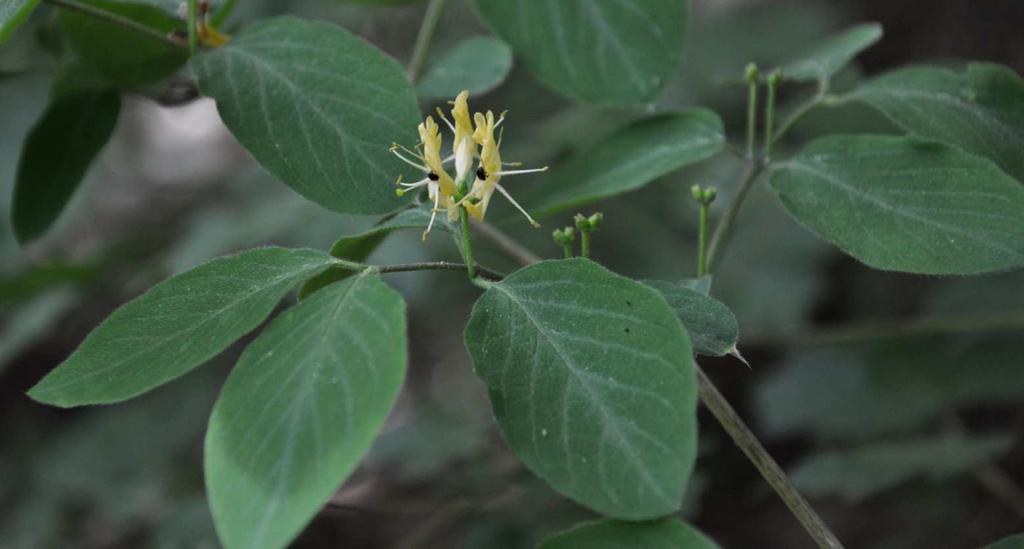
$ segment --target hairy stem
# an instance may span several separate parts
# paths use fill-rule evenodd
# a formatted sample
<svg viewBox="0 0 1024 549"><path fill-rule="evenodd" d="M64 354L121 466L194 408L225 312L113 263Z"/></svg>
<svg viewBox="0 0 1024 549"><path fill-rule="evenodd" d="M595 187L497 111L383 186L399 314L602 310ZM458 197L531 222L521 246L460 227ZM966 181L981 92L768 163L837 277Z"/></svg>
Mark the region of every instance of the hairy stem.
<svg viewBox="0 0 1024 549"><path fill-rule="evenodd" d="M445 261L408 263L385 265L372 265L340 259L333 259L336 266L356 271L361 271L369 269L379 273L389 273L436 270L465 272L469 270L465 263L449 262ZM475 274L491 280L501 280L506 275L479 265L474 265Z"/></svg>
<svg viewBox="0 0 1024 549"><path fill-rule="evenodd" d="M777 70L768 77L765 112L764 133L764 155L766 162L770 162L772 151L772 147L775 141L773 132L775 117L776 95L781 73Z"/></svg>
<svg viewBox="0 0 1024 549"><path fill-rule="evenodd" d="M469 215L465 207L459 207L462 243L462 249L467 269L467 274L471 280L476 278L475 267L473 259L471 234L469 220Z"/></svg>
<svg viewBox="0 0 1024 549"><path fill-rule="evenodd" d="M757 102L758 86L758 78L756 74L752 74L748 66L748 100L747 123L747 144L746 155L748 159L753 159L755 155L756 127Z"/></svg>
<svg viewBox="0 0 1024 549"><path fill-rule="evenodd" d="M431 42L445 4L445 0L430 0L418 33L411 58L407 68L407 76L410 81L415 83L419 77L424 66Z"/></svg>
<svg viewBox="0 0 1024 549"><path fill-rule="evenodd" d="M589 230L580 230L581 244L581 257L590 259L591 245L591 234Z"/></svg>
<svg viewBox="0 0 1024 549"><path fill-rule="evenodd" d="M703 202L699 204L699 234L698 249L697 278L702 277L707 274L707 255L708 223L708 216L709 204Z"/></svg>
<svg viewBox="0 0 1024 549"><path fill-rule="evenodd" d="M695 366L697 374L700 399L723 427L733 441L743 452L783 501L792 513L801 523L820 548L841 548L842 545L821 518L801 495L782 470L699 366Z"/></svg>
<svg viewBox="0 0 1024 549"><path fill-rule="evenodd" d="M172 48L188 48L188 45L145 25L123 16L73 0L45 0L47 3L103 20L157 40Z"/></svg>
<svg viewBox="0 0 1024 549"><path fill-rule="evenodd" d="M830 83L826 80L819 83L817 92L811 99L794 110L779 127L771 139L770 143L773 144L778 141L797 123L806 115L818 107L835 98L828 95Z"/></svg>

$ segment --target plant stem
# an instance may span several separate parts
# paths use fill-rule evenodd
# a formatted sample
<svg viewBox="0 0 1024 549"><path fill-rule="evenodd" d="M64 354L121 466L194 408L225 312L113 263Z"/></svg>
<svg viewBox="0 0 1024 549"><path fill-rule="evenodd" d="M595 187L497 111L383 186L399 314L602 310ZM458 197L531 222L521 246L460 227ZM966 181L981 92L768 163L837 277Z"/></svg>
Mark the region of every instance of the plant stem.
<svg viewBox="0 0 1024 549"><path fill-rule="evenodd" d="M695 364L700 398L707 408L722 426L733 441L743 452L783 501L792 513L801 523L820 548L839 548L843 546L824 522L792 484L781 468L768 453L744 422L699 366Z"/></svg>
<svg viewBox="0 0 1024 549"><path fill-rule="evenodd" d="M830 83L827 81L821 81L819 85L817 92L811 99L793 111L781 125L775 133L770 142L773 144L780 139L798 122L811 111L825 103L830 97L828 93Z"/></svg>
<svg viewBox="0 0 1024 549"><path fill-rule="evenodd" d="M170 47L177 48L187 48L187 45L154 29L126 17L73 0L45 0L47 3L97 18L150 37L161 42Z"/></svg>
<svg viewBox="0 0 1024 549"><path fill-rule="evenodd" d="M707 274L707 256L708 216L709 204L702 201L699 205L699 241L697 271L697 277L699 278Z"/></svg>
<svg viewBox="0 0 1024 549"><path fill-rule="evenodd" d="M430 0L420 27L414 47L411 59L407 68L407 76L410 82L416 82L423 68L431 42L444 6L445 0Z"/></svg>
<svg viewBox="0 0 1024 549"><path fill-rule="evenodd" d="M765 112L764 137L764 157L766 162L770 162L771 155L774 142L773 130L774 124L776 100L776 93L780 78L780 74L777 70L768 76Z"/></svg>
<svg viewBox="0 0 1024 549"><path fill-rule="evenodd" d="M581 257L590 259L591 243L591 232L588 230L580 230L581 244Z"/></svg>
<svg viewBox="0 0 1024 549"><path fill-rule="evenodd" d="M198 46L197 23L197 0L187 0L187 21L188 45L191 56L196 53Z"/></svg>
<svg viewBox="0 0 1024 549"><path fill-rule="evenodd" d="M356 271L371 269L379 273L391 273L436 270L465 272L469 269L465 263L450 262L445 261L408 263L385 265L372 265L340 259L333 259L336 266ZM475 271L479 276L494 280L501 280L505 275L479 265L475 265Z"/></svg>
<svg viewBox="0 0 1024 549"><path fill-rule="evenodd" d="M754 159L756 128L757 100L758 85L756 79L750 81L748 85L748 101L747 124L747 159Z"/></svg>
<svg viewBox="0 0 1024 549"><path fill-rule="evenodd" d="M737 216L749 192L760 173L770 165L770 159L766 158L759 159L751 157L747 162L738 190L722 218L718 223L712 237L708 252L707 272L713 273L723 250L731 238ZM827 95L828 83L823 81L819 87L819 91L814 97L791 114L775 133L771 143L780 140L793 125L809 112L828 101L830 96ZM756 103L751 101L750 108L756 107ZM748 113L748 122L754 118ZM770 146L766 144L766 150L771 151Z"/></svg>
<svg viewBox="0 0 1024 549"><path fill-rule="evenodd" d="M708 273L713 273L723 250L731 238L737 216L749 192L758 176L766 165L758 159L752 159L747 162L737 193L732 199L721 219L717 224L708 248L706 269Z"/></svg>
<svg viewBox="0 0 1024 549"><path fill-rule="evenodd" d="M571 243L567 243L562 245L563 249L563 258L568 259L573 258L573 249Z"/></svg>
<svg viewBox="0 0 1024 549"><path fill-rule="evenodd" d="M465 207L460 206L459 209L463 253L466 265L466 270L468 275L471 280L476 278L475 267L472 254L472 247L471 234L469 222L469 215Z"/></svg>
<svg viewBox="0 0 1024 549"><path fill-rule="evenodd" d="M821 346L864 341L934 335L1010 331L1024 330L1024 312L1011 312L957 317L928 317L904 321L881 321L861 322L785 334L754 334L744 337L745 345L794 345Z"/></svg>

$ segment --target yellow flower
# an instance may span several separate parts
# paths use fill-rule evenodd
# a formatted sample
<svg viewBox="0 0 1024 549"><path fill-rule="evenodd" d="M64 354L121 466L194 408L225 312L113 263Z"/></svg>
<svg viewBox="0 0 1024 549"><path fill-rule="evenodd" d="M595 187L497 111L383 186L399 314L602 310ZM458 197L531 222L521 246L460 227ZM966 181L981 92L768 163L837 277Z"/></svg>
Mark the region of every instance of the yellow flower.
<svg viewBox="0 0 1024 549"><path fill-rule="evenodd" d="M438 125L429 115L422 124L417 125L421 142L418 148L423 152L417 153L403 148L396 144L392 144L391 151L403 161L423 171L426 176L422 180L412 183L403 183L400 176L396 183L401 187L395 193L401 196L410 190L425 186L427 187L429 199L433 201L432 214L428 226L422 236L426 239L442 206L447 210L449 220L457 219L458 211L453 198L457 191L457 186L443 166L444 162L441 157L442 140ZM407 158L399 150L412 155L413 159Z"/></svg>
<svg viewBox="0 0 1024 549"><path fill-rule="evenodd" d="M499 191L517 209L523 214L534 227L540 226L508 192L498 181L505 176L546 171L547 167L536 169L514 170L504 170L499 150L500 146L500 138L495 138L495 129L505 120L503 115L496 121L492 111L488 111L486 115L477 112L474 117L475 127L473 139L480 147L480 160L471 191L457 204L464 206L473 217L482 220L495 190Z"/></svg>
<svg viewBox="0 0 1024 549"><path fill-rule="evenodd" d="M474 132L469 113L468 100L469 94L468 90L463 90L452 103L451 115L454 120L454 125L446 118L442 110L438 107L437 112L450 128L454 134L453 147L453 155L455 162L455 180L457 185L462 185L471 171L476 152L476 148L473 142L473 136Z"/></svg>

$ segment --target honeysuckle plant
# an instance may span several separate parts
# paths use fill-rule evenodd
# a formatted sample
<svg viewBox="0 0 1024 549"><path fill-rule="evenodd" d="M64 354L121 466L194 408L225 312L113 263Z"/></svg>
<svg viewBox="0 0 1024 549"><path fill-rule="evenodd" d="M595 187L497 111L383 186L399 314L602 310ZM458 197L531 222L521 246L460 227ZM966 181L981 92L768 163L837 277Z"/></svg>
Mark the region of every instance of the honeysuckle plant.
<svg viewBox="0 0 1024 549"><path fill-rule="evenodd" d="M536 80L571 101L626 110L634 120L543 175L501 160L505 114L471 113L466 82L430 77L456 95L447 114L417 98L417 86L443 1L431 0L408 68L337 25L282 16L243 25L230 38L214 29L228 17L233 1L212 10L189 0L182 20L151 3L43 0L60 11L69 36L86 20L120 33L124 54L112 59L74 39L75 59L97 77L71 86L57 80L50 106L25 141L12 202L13 231L25 245L44 234L55 221L118 119L121 93L184 74L200 96L212 98L226 127L265 170L309 200L341 215L382 215L371 231L343 237L331 251L264 247L218 258L166 280L113 312L70 356L28 392L40 404L62 407L117 403L150 391L200 366L266 322L240 356L210 415L203 453L207 493L220 541L228 548L281 548L293 541L353 472L381 429L401 389L409 360L404 300L381 276L393 272L445 270L468 273L467 291L481 293L463 331L466 349L488 393L502 438L526 468L563 496L603 517L548 539L543 548L590 547L645 538L649 547L716 547L710 538L676 518L698 454L697 400L701 400L820 547L841 547L839 539L796 489L698 364L702 356L739 356L737 319L714 295L713 280L753 185L768 184L794 220L870 268L928 275L973 275L1024 267L1024 117L1024 82L1006 67L980 63L956 70L923 65L896 70L838 94L831 89L833 76L883 35L878 24L857 25L764 74L755 66L731 68L748 91L747 132L729 145L719 115L703 108L648 113L679 68L687 29L689 1L630 2L473 0L477 13L500 45L476 64L508 65L512 54ZM556 260L537 256L495 227L491 201L497 191L534 226L545 216L558 226L587 204L631 191L686 167L738 149L739 182L716 181L726 200L715 201L717 188L694 186L699 243L694 271L678 273L676 281L634 280L603 268L591 240L614 229L614 217L581 213L552 235L562 252ZM888 135L828 135L803 145L799 153L783 147L791 130L811 110L853 102L873 107L902 131ZM451 233L463 263L442 261L381 265L364 262L384 234L410 228ZM474 261L477 230L522 267L512 273L497 272ZM39 0L5 0L0 13L0 40L7 37ZM776 123L776 96L784 86L813 88L811 98ZM502 179L525 174L523 192L514 200ZM299 301L273 316L283 298L301 286ZM39 154L42 147L66 151L58 164ZM481 91L501 85L502 73L489 82L472 82ZM63 129L79 123L89 130L71 137ZM441 123L451 131L450 149L445 148ZM529 139L511 127L509 139Z"/></svg>

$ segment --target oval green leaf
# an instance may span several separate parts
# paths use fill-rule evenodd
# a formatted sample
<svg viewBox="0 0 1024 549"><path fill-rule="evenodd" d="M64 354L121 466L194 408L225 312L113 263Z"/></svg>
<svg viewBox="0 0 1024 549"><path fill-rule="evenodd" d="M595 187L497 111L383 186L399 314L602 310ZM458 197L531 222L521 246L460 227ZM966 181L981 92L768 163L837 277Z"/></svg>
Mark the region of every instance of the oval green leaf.
<svg viewBox="0 0 1024 549"><path fill-rule="evenodd" d="M640 522L627 522L607 519L583 524L549 538L540 544L539 549L616 549L633 547L648 549L719 549L718 545L696 529L675 518L665 518L656 521Z"/></svg>
<svg viewBox="0 0 1024 549"><path fill-rule="evenodd" d="M15 236L23 244L45 233L59 216L78 187L88 168L109 139L116 125L121 105L120 92L105 90L91 90L56 96L26 138L20 155L12 200L12 223Z"/></svg>
<svg viewBox="0 0 1024 549"><path fill-rule="evenodd" d="M264 321L284 295L301 281L325 269L333 260L319 251L264 248L218 258L165 281L118 309L90 333L74 353L29 391L29 396L40 402L62 407L118 402L140 394L180 376L211 358Z"/></svg>
<svg viewBox="0 0 1024 549"><path fill-rule="evenodd" d="M120 88L135 88L156 82L170 75L184 65L188 58L188 48L175 46L104 19L70 10L62 9L59 16L61 24L73 49L78 55L81 63L93 69L96 77L112 86ZM183 22L156 6L136 3L128 3L117 0L87 0L88 5L134 21L165 35L184 28Z"/></svg>
<svg viewBox="0 0 1024 549"><path fill-rule="evenodd" d="M395 196L393 183L398 175L414 176L408 167L388 151L391 143L415 144L419 113L415 95L400 66L378 49L338 26L288 17L280 17L255 24L236 35L228 45L197 57L192 64L202 94L215 98L220 115L231 132L265 169L308 199L328 209L342 213L379 214L397 209L402 200Z"/></svg>
<svg viewBox="0 0 1024 549"><path fill-rule="evenodd" d="M880 40L883 34L882 26L877 23L864 23L853 27L831 37L809 49L806 53L799 56L784 65L782 70L785 79L797 81L825 81L847 65L858 54Z"/></svg>
<svg viewBox="0 0 1024 549"><path fill-rule="evenodd" d="M738 338L738 325L735 316L725 305L711 297L682 283L654 280L642 280L644 284L657 290L664 298L687 330L695 352L711 356L723 356L735 351Z"/></svg>
<svg viewBox="0 0 1024 549"><path fill-rule="evenodd" d="M218 534L226 547L252 549L285 547L299 533L356 467L386 419L404 379L407 358L404 301L375 275L365 274L328 286L282 314L246 349L224 387L211 415L205 445L205 472L209 498Z"/></svg>
<svg viewBox="0 0 1024 549"><path fill-rule="evenodd" d="M2 45L11 35L28 17L35 8L40 2L40 0L2 0L0 3L0 45Z"/></svg>
<svg viewBox="0 0 1024 549"><path fill-rule="evenodd" d="M675 74L680 64L685 38L689 4L688 0L643 0L595 2L591 0L524 0L512 2L505 0L474 0L478 11L485 23L513 49L529 71L544 84L569 97L597 104L622 106L644 104L653 101Z"/></svg>
<svg viewBox="0 0 1024 549"><path fill-rule="evenodd" d="M434 99L441 98L452 99L463 90L467 90L473 95L483 94L500 85L506 78L512 66L512 53L510 48L502 41L492 37L475 37L462 41L450 50L441 55L439 59L429 67L416 86L417 94L422 98Z"/></svg>
<svg viewBox="0 0 1024 549"><path fill-rule="evenodd" d="M698 109L640 120L613 134L588 150L559 165L538 185L525 194L523 201L530 211L538 215L548 215L640 188L656 179L681 168L708 158L722 150L724 143L724 132L721 119L711 110Z"/></svg>
<svg viewBox="0 0 1024 549"><path fill-rule="evenodd" d="M895 123L914 135L950 144L990 159L1019 181L1024 182L1024 82L1013 70L998 65L978 63L969 65L963 73L936 67L914 67L896 70L862 85L853 95L878 109Z"/></svg>
<svg viewBox="0 0 1024 549"><path fill-rule="evenodd" d="M780 166L771 176L771 184L790 214L809 229L840 247L843 251L866 264L879 269L931 274L974 274L1007 269L1024 265L1024 225L1020 218L1024 208L1024 187L987 160L942 144L899 137L867 136L834 136L812 142L795 159Z"/></svg>
<svg viewBox="0 0 1024 549"><path fill-rule="evenodd" d="M525 268L492 285L476 303L464 336L477 373L488 387L495 416L507 443L521 460L554 489L599 513L630 520L649 519L676 512L694 463L696 450L696 383L689 339L678 320L658 292L582 258L542 262Z"/></svg>

